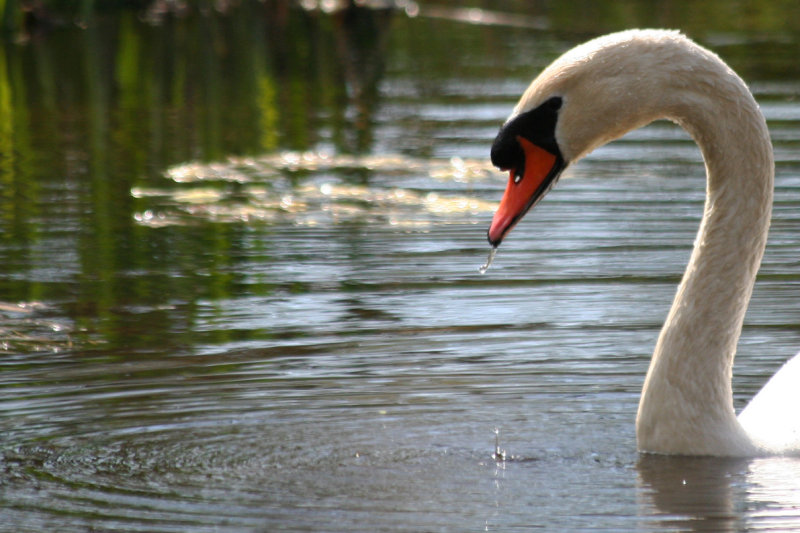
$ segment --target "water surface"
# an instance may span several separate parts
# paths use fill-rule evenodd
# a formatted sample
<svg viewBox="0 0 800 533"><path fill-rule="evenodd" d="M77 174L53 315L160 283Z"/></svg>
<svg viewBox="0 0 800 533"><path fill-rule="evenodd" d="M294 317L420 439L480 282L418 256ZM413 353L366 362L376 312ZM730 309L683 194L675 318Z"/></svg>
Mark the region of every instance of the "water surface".
<svg viewBox="0 0 800 533"><path fill-rule="evenodd" d="M800 345L798 324L800 175L800 76L796 17L747 16L757 28L736 26L742 14L706 18L708 29L640 2L624 13L601 1L589 15L577 7L527 11L510 1L486 19L464 10L359 11L347 16L249 5L229 13L166 20L154 27L132 13L113 14L84 30L67 26L3 48L0 153L0 524L6 531L502 531L539 528L550 531L789 530L800 527L800 462L794 459L723 460L640 456L635 450L634 419L649 356L688 256L702 209L704 171L698 149L681 129L662 121L630 134L572 167L551 194L510 234L486 275L477 273L489 250L484 235L506 178L487 164L491 139L534 74L563 50L597 33L638 25L679 26L723 56L749 82L767 117L777 152L776 203L770 240L736 358L734 386L738 410ZM496 428L506 461L494 459Z"/></svg>

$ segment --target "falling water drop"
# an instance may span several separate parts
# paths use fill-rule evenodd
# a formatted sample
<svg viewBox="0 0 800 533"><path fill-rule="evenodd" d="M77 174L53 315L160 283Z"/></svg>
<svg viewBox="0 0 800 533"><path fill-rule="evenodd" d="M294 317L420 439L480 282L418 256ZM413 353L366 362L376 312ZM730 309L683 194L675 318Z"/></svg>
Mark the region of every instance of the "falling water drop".
<svg viewBox="0 0 800 533"><path fill-rule="evenodd" d="M479 268L479 273L483 275L487 271L491 264L497 252L497 246L493 246L490 251L486 263Z"/></svg>
<svg viewBox="0 0 800 533"><path fill-rule="evenodd" d="M495 450L492 456L497 462L502 462L506 461L507 455L504 449L500 448L499 435L500 431L498 427L494 429L495 437Z"/></svg>

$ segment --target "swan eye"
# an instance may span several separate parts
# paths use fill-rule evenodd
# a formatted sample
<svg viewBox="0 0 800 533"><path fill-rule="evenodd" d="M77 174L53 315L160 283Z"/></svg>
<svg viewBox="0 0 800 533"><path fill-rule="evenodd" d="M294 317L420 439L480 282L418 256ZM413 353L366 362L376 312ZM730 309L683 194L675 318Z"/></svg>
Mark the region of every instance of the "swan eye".
<svg viewBox="0 0 800 533"><path fill-rule="evenodd" d="M562 97L556 96L547 100L544 104L546 107L553 111L557 111L561 108L563 101Z"/></svg>
<svg viewBox="0 0 800 533"><path fill-rule="evenodd" d="M502 170L516 169L514 179L519 180L524 175L525 157L517 139L521 137L537 145L553 154L561 155L555 136L555 131L559 110L562 106L563 100L561 96L553 96L535 108L517 115L512 118L501 127L492 145L491 152L491 160L494 166Z"/></svg>

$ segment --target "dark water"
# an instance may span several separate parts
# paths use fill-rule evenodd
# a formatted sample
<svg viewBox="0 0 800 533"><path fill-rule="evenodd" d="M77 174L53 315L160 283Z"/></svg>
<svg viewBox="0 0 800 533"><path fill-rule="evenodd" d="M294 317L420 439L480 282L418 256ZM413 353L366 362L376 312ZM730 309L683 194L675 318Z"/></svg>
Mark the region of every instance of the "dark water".
<svg viewBox="0 0 800 533"><path fill-rule="evenodd" d="M701 213L704 171L698 150L683 131L662 121L625 137L573 167L547 199L508 238L486 276L476 273L488 253L485 231L506 179L486 162L492 137L533 75L560 52L593 35L632 26L677 26L721 54L749 82L769 121L777 159L776 203L771 237L737 356L734 387L737 409L800 347L800 157L800 30L798 13L756 3L745 14L726 3L703 3L707 17L649 2L572 4L566 7L506 2L490 14L422 4L416 18L401 10L327 14L268 3L242 6L227 13L147 22L133 12L104 14L83 30L68 25L4 46L0 55L0 472L0 528L5 531L472 531L790 530L800 528L800 463L795 459L722 460L648 457L635 453L634 418L649 355L686 261ZM496 428L506 461L494 460Z"/></svg>

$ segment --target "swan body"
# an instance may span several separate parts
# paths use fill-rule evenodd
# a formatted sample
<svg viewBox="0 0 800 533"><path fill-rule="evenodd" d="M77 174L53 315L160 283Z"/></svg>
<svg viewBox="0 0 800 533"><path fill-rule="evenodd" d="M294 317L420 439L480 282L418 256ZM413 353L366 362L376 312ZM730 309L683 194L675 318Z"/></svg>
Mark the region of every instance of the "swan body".
<svg viewBox="0 0 800 533"><path fill-rule="evenodd" d="M644 384L635 425L639 451L666 454L740 456L800 453L800 353L766 384L738 419L734 411L731 380L735 350L766 243L771 214L774 172L773 153L765 119L745 83L716 55L675 31L632 30L600 37L572 49L552 63L529 86L494 141L491 154L494 165L509 172L509 183L487 234L495 248L522 217L555 183L562 170L594 149L656 119L666 118L682 126L699 145L706 165L707 185L704 213L688 265L658 339Z"/></svg>

